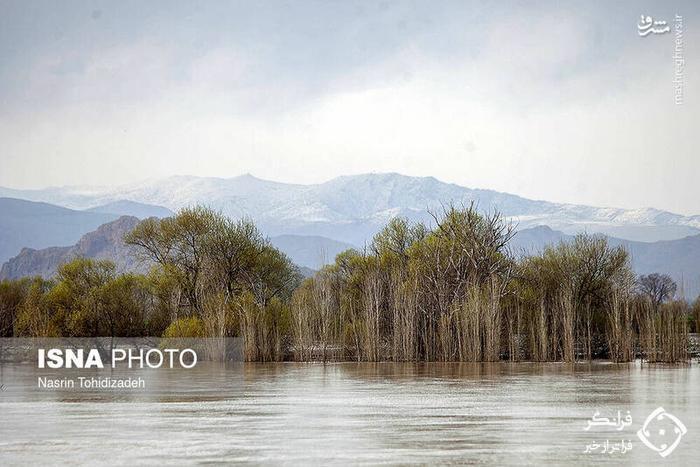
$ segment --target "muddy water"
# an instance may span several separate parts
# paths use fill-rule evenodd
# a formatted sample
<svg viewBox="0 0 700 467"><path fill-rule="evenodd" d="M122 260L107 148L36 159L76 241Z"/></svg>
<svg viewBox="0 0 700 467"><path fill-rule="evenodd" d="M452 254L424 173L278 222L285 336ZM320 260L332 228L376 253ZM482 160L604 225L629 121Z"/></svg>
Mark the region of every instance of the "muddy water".
<svg viewBox="0 0 700 467"><path fill-rule="evenodd" d="M210 364L202 362L190 370L136 370L120 373L98 372L89 376L144 379L146 389L37 389L37 378L48 373L27 365L4 365L0 371L0 465L53 464L135 464L150 465L194 463L317 464L487 463L496 465L567 464L694 465L700 460L700 367L649 367L636 364L457 364ZM649 414L659 406L677 417L688 429L677 448L665 459L642 443L636 434ZM674 439L673 427L653 428L649 435L657 446ZM595 412L599 423L584 431ZM49 376L74 376L63 371Z"/></svg>

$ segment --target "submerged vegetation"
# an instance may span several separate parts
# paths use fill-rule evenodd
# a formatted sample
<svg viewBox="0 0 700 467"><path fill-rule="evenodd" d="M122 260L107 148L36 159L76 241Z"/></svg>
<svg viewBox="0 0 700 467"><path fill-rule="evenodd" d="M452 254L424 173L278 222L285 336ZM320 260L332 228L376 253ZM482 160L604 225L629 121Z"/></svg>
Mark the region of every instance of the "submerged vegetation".
<svg viewBox="0 0 700 467"><path fill-rule="evenodd" d="M245 358L252 361L300 360L417 361L570 361L606 358L623 363L639 357L651 362L687 361L689 332L700 330L700 299L692 305L675 298L676 286L668 276L655 274L634 278L625 249L610 247L603 236L578 235L573 242L554 245L535 255L518 254L508 249L515 230L496 213L483 215L473 207L449 207L434 216L434 228L395 217L363 251L350 250L338 255L335 261L304 281L295 266L266 240L249 220L234 221L206 208L183 209L173 218L144 220L125 238L152 267L148 274L119 274L110 261L77 258L61 266L54 280L35 278L0 282L0 334L4 336L118 336L213 337L236 336L243 338Z"/></svg>

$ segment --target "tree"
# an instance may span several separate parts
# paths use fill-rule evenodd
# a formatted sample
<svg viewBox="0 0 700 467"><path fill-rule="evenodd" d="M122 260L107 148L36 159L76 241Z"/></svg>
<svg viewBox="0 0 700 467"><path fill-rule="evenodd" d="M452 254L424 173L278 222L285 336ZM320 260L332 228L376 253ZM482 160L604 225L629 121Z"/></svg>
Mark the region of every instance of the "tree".
<svg viewBox="0 0 700 467"><path fill-rule="evenodd" d="M182 338L201 338L205 337L204 326L202 320L196 317L188 317L186 318L181 318L172 322L166 329L163 334L163 338L167 339Z"/></svg>
<svg viewBox="0 0 700 467"><path fill-rule="evenodd" d="M694 332L700 333L700 296L694 300L692 307L692 320L694 324Z"/></svg>
<svg viewBox="0 0 700 467"><path fill-rule="evenodd" d="M445 263L447 269L458 283L469 281L479 284L483 284L494 276L510 277L513 266L508 248L508 244L515 234L514 225L504 220L498 212L481 214L476 210L476 206L473 202L469 207L459 209L453 206L443 210L442 218L433 215L438 227L430 236L435 237L439 255Z"/></svg>
<svg viewBox="0 0 700 467"><path fill-rule="evenodd" d="M21 306L28 294L29 288L31 284L31 279L26 278L19 280L6 280L0 281L0 337L11 337L13 334L13 327Z"/></svg>
<svg viewBox="0 0 700 467"><path fill-rule="evenodd" d="M97 322L99 335L130 337L149 335L148 328L150 294L144 277L133 274L124 274L111 279L101 286L97 292L98 297Z"/></svg>
<svg viewBox="0 0 700 467"><path fill-rule="evenodd" d="M245 219L235 221L208 208L195 207L181 210L173 218L144 220L126 238L126 242L137 247L141 256L156 263L160 271L150 274L159 279L153 282L158 298L158 308L168 309L174 294L179 298L172 319L194 316L201 319L206 332L218 336L235 334L234 325L248 339L249 359L261 355L281 357L281 331L286 308L281 302L289 300L300 279L298 270L285 255L276 249L262 235L253 223ZM275 351L271 351L264 342L268 331L275 335ZM173 294L172 283L176 284L177 293Z"/></svg>
<svg viewBox="0 0 700 467"><path fill-rule="evenodd" d="M567 360L574 360L574 342L577 337L584 341L587 358L592 358L594 352L593 345L594 338L605 335L611 310L616 310L614 299L620 294L626 295L634 281L627 252L621 247L611 247L605 237L579 234L570 242L563 242L546 248L541 255L523 258L518 271L517 291L521 302L530 315L529 319L531 342L539 344L531 346L531 352L546 360L555 359L555 355L546 355L561 346ZM546 342L548 338L557 345Z"/></svg>
<svg viewBox="0 0 700 467"><path fill-rule="evenodd" d="M57 337L64 335L61 323L62 314L58 313L49 305L47 297L49 291L53 284L39 277L31 279L25 296L22 302L19 306L17 315L14 325L14 336L41 337Z"/></svg>
<svg viewBox="0 0 700 467"><path fill-rule="evenodd" d="M162 219L149 218L138 224L130 233L125 236L125 243L136 246L142 258L151 260L163 267L168 267L177 272L176 276L182 291L183 305L197 313L201 312L202 273L205 266L207 242L208 238L220 216L211 209L200 207L181 209L176 216Z"/></svg>
<svg viewBox="0 0 700 467"><path fill-rule="evenodd" d="M370 248L373 254L381 259L387 258L394 259L398 259L404 266L408 259L408 253L411 246L417 242L425 238L428 233L427 229L422 223L412 224L406 219L399 217L395 217L378 233L374 237Z"/></svg>
<svg viewBox="0 0 700 467"><path fill-rule="evenodd" d="M48 306L64 318L60 324L64 335L75 336L98 336L103 335L103 318L100 291L102 287L115 277L116 268L113 262L106 260L96 260L85 258L77 258L59 266L55 285L50 290L47 295Z"/></svg>
<svg viewBox="0 0 700 467"><path fill-rule="evenodd" d="M654 273L647 275L641 275L637 282L637 287L640 294L649 298L654 307L658 309L661 304L674 298L677 289L677 285L670 276L663 274Z"/></svg>

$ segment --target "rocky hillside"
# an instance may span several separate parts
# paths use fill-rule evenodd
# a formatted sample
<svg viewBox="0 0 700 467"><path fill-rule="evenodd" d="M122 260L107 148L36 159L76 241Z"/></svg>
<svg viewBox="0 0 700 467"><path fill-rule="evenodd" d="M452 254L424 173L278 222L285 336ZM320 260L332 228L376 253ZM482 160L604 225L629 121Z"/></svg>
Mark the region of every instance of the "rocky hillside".
<svg viewBox="0 0 700 467"><path fill-rule="evenodd" d="M25 247L39 249L54 246L69 246L79 240L82 235L95 229L101 225L120 217L109 213L88 212L75 210L40 202L33 202L19 199L5 198L0 198L0 263L19 253L21 249Z"/></svg>
<svg viewBox="0 0 700 467"><path fill-rule="evenodd" d="M147 266L136 261L130 247L123 242L124 235L133 229L139 221L136 217L122 216L116 220L100 226L96 230L83 235L75 245L67 247L52 247L40 249L23 248L19 254L4 264L0 270L0 279L8 279L38 275L48 278L54 276L59 265L77 257L84 257L98 259L108 259L115 262L119 271L146 271Z"/></svg>

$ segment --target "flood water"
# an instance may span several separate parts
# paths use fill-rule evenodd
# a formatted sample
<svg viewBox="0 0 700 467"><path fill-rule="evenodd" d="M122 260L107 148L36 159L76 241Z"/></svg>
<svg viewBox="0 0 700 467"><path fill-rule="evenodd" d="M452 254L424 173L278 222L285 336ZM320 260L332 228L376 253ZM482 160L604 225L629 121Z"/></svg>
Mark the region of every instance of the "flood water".
<svg viewBox="0 0 700 467"><path fill-rule="evenodd" d="M151 465L196 463L230 463L322 465L337 464L481 463L498 465L563 464L697 465L700 458L700 365L675 367L603 364L425 364L365 363L303 364L215 364L202 362L193 369L134 370L122 375L106 372L98 375L145 377L147 389L112 390L37 389L37 377L47 373L30 365L4 365L0 370L0 465L55 464L125 464ZM677 448L665 459L644 445L636 433L650 413L659 406L679 418L688 429ZM606 439L611 444L629 440L630 451L601 452ZM596 411L599 419L619 420L584 431ZM593 442L598 450L586 454Z"/></svg>

